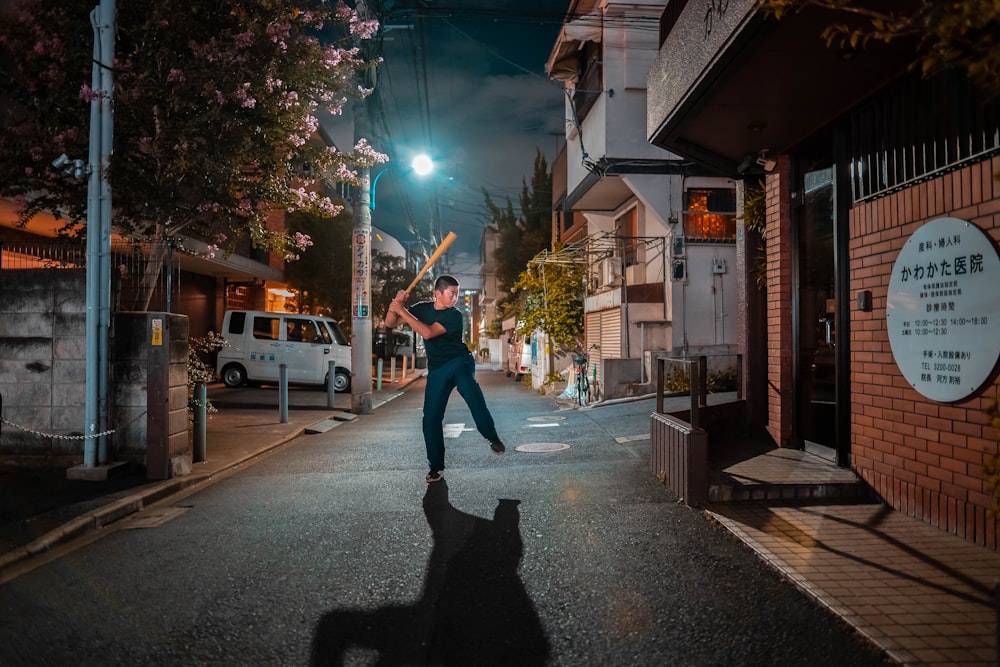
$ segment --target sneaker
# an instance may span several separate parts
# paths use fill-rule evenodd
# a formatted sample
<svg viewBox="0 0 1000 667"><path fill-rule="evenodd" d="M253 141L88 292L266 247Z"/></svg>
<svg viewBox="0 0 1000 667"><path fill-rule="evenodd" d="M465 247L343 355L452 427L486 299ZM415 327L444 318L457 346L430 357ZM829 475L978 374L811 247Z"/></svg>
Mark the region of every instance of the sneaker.
<svg viewBox="0 0 1000 667"><path fill-rule="evenodd" d="M505 453L506 449L504 444L499 438L495 438L488 441L491 449L494 454L501 454Z"/></svg>
<svg viewBox="0 0 1000 667"><path fill-rule="evenodd" d="M443 480L443 475L442 471L434 470L430 470L425 479L428 484L438 482Z"/></svg>

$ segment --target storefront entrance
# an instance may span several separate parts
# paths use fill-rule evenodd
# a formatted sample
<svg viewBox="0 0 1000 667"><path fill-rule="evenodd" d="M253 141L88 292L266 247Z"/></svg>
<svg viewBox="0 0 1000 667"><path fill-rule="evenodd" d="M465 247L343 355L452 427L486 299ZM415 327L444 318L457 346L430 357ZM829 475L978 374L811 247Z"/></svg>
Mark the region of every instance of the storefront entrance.
<svg viewBox="0 0 1000 667"><path fill-rule="evenodd" d="M807 450L836 461L837 439L836 416L837 387L836 358L838 333L835 321L836 295L834 231L835 227L835 193L834 168L827 167L804 172L798 186L801 197L796 223L797 239L796 322L797 398L796 421L797 438Z"/></svg>

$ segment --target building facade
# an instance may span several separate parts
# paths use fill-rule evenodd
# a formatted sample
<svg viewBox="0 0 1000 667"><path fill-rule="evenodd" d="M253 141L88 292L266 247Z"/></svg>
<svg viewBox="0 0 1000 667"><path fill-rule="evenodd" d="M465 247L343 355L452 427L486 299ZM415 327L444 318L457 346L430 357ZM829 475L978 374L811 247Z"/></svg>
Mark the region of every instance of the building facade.
<svg viewBox="0 0 1000 667"><path fill-rule="evenodd" d="M659 53L649 73L648 138L653 144L700 161L740 179L742 196L763 186L766 224L759 247L747 242L748 231L741 227L740 271L745 278L740 307L744 350L762 352L766 363L746 369L751 416L779 446L813 450L855 470L888 505L977 543L997 549L996 503L984 467L996 450L998 434L989 426L987 409L996 397L1000 297L987 284L997 270L1000 215L1000 105L970 84L962 71L942 71L926 77L911 69L915 45L907 39L855 49L829 48L819 35L828 23L852 18L808 9L777 21L762 14L753 0L704 4L673 0L661 18ZM766 260L766 287L758 292L749 278L757 258Z"/></svg>
<svg viewBox="0 0 1000 667"><path fill-rule="evenodd" d="M649 384L652 356L708 354L719 358L718 365L734 364L737 341L736 314L736 181L707 169L675 152L649 143L644 133L647 101L646 76L656 54L656 25L666 3L662 0L643 2L604 2L576 0L569 7L566 20L547 63L548 76L566 86L566 150L553 165L566 170L552 181L565 184L565 195L558 196L554 235L563 244L554 261L574 261L586 265L589 275L585 305L585 347L596 370L600 396L611 398L634 391L628 385ZM615 386L611 386L607 365L617 364Z"/></svg>

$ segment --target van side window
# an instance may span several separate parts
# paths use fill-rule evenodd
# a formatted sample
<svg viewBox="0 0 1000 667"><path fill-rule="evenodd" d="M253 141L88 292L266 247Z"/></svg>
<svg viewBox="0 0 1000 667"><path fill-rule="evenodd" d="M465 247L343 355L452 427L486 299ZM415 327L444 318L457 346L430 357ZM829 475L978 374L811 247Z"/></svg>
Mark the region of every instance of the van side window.
<svg viewBox="0 0 1000 667"><path fill-rule="evenodd" d="M286 318L287 333L286 338L287 341L312 343L317 341L317 334L315 326L311 320L295 318Z"/></svg>
<svg viewBox="0 0 1000 667"><path fill-rule="evenodd" d="M255 316L253 319L253 337L257 339L268 340L278 340L279 318L271 317Z"/></svg>
<svg viewBox="0 0 1000 667"><path fill-rule="evenodd" d="M332 343L332 338L328 328L324 322L321 321L314 323L318 326L322 340L322 342L328 345Z"/></svg>
<svg viewBox="0 0 1000 667"><path fill-rule="evenodd" d="M242 312L232 312L230 316L229 333L235 335L241 335L244 333L246 317L246 313Z"/></svg>

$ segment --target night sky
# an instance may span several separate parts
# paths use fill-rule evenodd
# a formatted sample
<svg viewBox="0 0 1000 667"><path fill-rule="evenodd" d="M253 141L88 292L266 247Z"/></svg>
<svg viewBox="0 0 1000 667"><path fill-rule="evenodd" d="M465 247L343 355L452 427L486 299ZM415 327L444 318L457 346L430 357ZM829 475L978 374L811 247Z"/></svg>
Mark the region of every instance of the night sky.
<svg viewBox="0 0 1000 667"><path fill-rule="evenodd" d="M537 148L550 163L564 140L563 86L548 80L543 71L569 5L569 0L538 0L534 2L500 0L405 1L386 4L383 62L376 88L382 112L376 120L372 138L398 166L378 179L373 223L406 243L414 241L413 226L426 241L434 233L456 232L458 238L445 265L468 287L478 287L479 245L485 222L483 188L502 207L509 196L517 211L522 179L530 179ZM426 151L436 162L434 175L420 180L407 170L411 155ZM331 131L338 144L350 144L353 125L335 121Z"/></svg>

